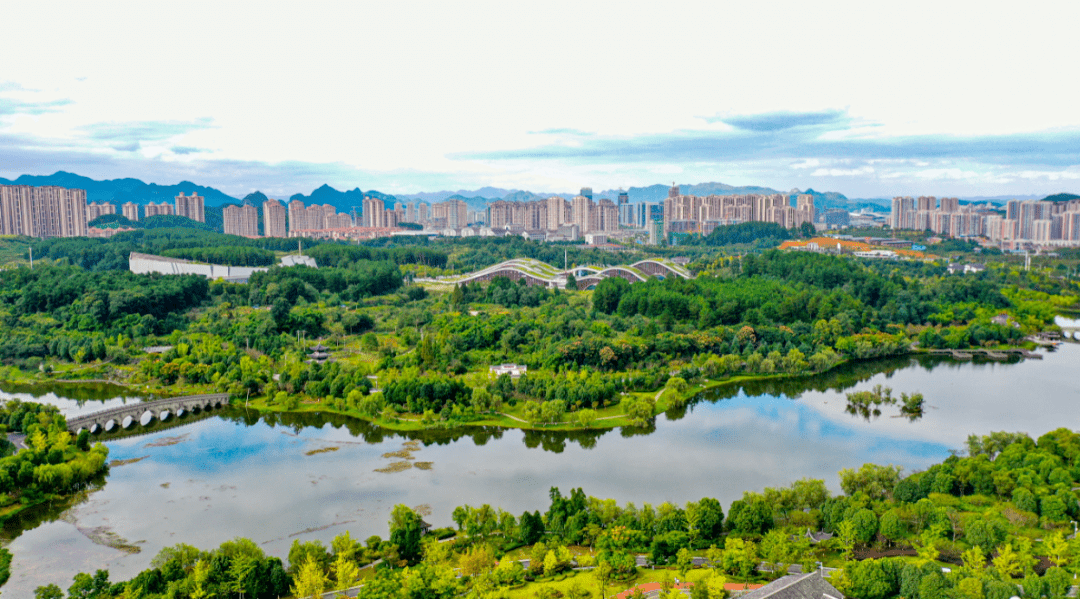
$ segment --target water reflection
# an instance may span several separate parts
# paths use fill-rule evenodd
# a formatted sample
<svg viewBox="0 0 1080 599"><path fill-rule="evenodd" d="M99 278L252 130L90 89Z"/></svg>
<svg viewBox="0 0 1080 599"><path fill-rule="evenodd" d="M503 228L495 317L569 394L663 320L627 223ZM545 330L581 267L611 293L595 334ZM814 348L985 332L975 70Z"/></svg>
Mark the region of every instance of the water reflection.
<svg viewBox="0 0 1080 599"><path fill-rule="evenodd" d="M582 487L591 495L635 502L684 502L710 495L727 505L746 490L787 484L802 477L822 478L836 492L838 470L868 462L899 464L910 470L924 468L948 456L972 432L1023 430L1037 436L1058 426L1077 426L1073 402L1080 387L1073 375L1080 349L1071 343L1041 359L1022 363L952 362L942 358L900 359L848 366L818 377L726 385L709 391L683 408L669 411L648 428L569 433L509 430L485 427L398 433L350 418L307 414L259 414L230 408L189 424L107 442L114 460L146 458L111 470L105 486L65 513L64 519L48 520L11 541L15 571L4 592L28 597L35 586L52 581L65 588L76 571L106 567L125 579L144 569L161 547L181 542L209 548L237 535L251 537L270 554L285 557L293 540L330 539L347 529L357 538L386 534L388 516L393 504L430 505L435 525L447 525L455 505L488 503L516 512L546 508L549 487ZM925 415L919 423L886 415L869 422L845 412L845 392L871 389L876 384L926 395ZM105 528L143 549L133 556L91 544L78 529ZM391 474L378 472L397 459L382 457L418 440L415 462L433 462L432 470L411 468Z"/></svg>

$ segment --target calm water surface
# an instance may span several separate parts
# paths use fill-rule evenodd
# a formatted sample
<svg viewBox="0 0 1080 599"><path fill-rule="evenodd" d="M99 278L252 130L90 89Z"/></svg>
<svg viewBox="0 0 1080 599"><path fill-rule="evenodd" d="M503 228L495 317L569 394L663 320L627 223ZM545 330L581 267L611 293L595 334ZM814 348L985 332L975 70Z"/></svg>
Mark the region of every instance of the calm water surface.
<svg viewBox="0 0 1080 599"><path fill-rule="evenodd" d="M12 596L30 596L35 586L53 581L66 589L74 573L107 567L116 581L144 570L160 548L181 542L208 549L238 535L252 538L269 553L285 558L293 540L330 539L348 529L355 538L387 534L387 518L394 503L431 507L430 523L448 526L455 505L488 503L520 514L523 510L546 509L548 488L583 487L587 494L638 503L684 502L710 495L727 506L744 491L787 484L801 477L820 478L838 492L837 471L869 462L900 464L910 471L925 468L963 447L967 434L996 430L1025 431L1036 437L1057 427L1080 428L1078 367L1080 346L1067 344L1041 359L1012 364L903 359L861 365L803 381L747 385L711 390L683 411L659 416L654 429L580 434L533 433L479 429L407 437L353 420L310 417L268 421L235 408L173 428L108 442L111 460L145 459L112 468L103 487L75 505L40 510L3 531L14 557L12 580L2 590ZM884 407L882 416L868 421L845 412L844 393L877 385L926 395L926 415L915 423L896 416L896 407ZM56 404L69 416L140 398L77 399L61 388L33 397L25 390L0 394ZM382 457L412 438L422 441L415 460L433 462L433 469L383 473L374 471L399 459ZM132 556L90 540L108 532L143 549ZM307 455L313 450L333 447L338 450Z"/></svg>

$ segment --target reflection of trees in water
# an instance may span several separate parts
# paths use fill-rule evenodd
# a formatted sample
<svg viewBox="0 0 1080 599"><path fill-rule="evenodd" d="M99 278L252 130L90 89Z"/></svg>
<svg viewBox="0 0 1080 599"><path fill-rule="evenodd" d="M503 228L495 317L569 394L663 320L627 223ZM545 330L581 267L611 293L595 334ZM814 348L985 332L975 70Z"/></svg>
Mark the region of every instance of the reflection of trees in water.
<svg viewBox="0 0 1080 599"><path fill-rule="evenodd" d="M63 383L53 382L36 382L27 384L15 382L5 382L0 387L0 391L15 394L26 394L35 398L39 398L49 394L53 394L60 398L75 401L80 408L88 401L105 401L120 398L127 398L137 400L142 398L136 391L120 385L98 382Z"/></svg>
<svg viewBox="0 0 1080 599"><path fill-rule="evenodd" d="M1007 362L984 362L958 361L946 356L921 354L917 355L847 363L825 373L807 376L737 382L718 386L703 392L685 406L692 410L693 404L702 401L716 402L737 397L741 392L750 397L761 395L782 396L796 400L806 391L824 392L829 391L842 392L883 373L886 379L891 378L896 371L917 366L929 372L942 367L951 369L987 367L991 365L1016 364L1020 360L1011 360ZM666 412L669 419L677 420L685 416L687 408L677 409L673 408Z"/></svg>
<svg viewBox="0 0 1080 599"><path fill-rule="evenodd" d="M567 441L574 442L585 449L591 449L595 447L599 438L608 433L610 429L573 431L524 430L524 440L526 447L533 448L539 447L546 451L557 453L564 451Z"/></svg>
<svg viewBox="0 0 1080 599"><path fill-rule="evenodd" d="M235 407L216 413L224 419L250 426L263 422L273 427L283 426L298 433L306 428L322 428L328 424L336 429L345 428L353 436L373 444L397 438L419 441L425 445L448 445L467 437L477 446L485 446L489 441L501 439L508 429L486 426L467 426L445 429L438 428L415 431L398 431L385 428L364 420L332 413L281 413L277 412L263 413ZM557 453L562 452L567 442L573 442L588 450L595 447L598 439L611 429L593 429L582 431L561 431L523 430L525 445L530 448L538 448ZM647 429L639 429L647 432L634 434L645 434L654 431L654 426Z"/></svg>
<svg viewBox="0 0 1080 599"><path fill-rule="evenodd" d="M101 473L89 481L87 488L65 498L54 500L25 509L5 520L0 531L0 540L7 541L13 540L26 531L32 530L43 524L60 520L66 511L87 501L92 494L104 488L105 484L105 474Z"/></svg>
<svg viewBox="0 0 1080 599"><path fill-rule="evenodd" d="M405 440L415 440L427 445L448 445L468 436L477 446L483 446L493 439L501 439L506 429L484 426L471 426L443 429L439 428L414 431L399 431L385 428L365 420L333 413L304 412L300 413L274 412L262 413L237 407L222 410L219 414L224 419L250 426L263 422L272 427L284 427L298 433L307 428L322 428L328 424L335 429L345 429L354 437L359 438L368 443L376 444L397 438Z"/></svg>

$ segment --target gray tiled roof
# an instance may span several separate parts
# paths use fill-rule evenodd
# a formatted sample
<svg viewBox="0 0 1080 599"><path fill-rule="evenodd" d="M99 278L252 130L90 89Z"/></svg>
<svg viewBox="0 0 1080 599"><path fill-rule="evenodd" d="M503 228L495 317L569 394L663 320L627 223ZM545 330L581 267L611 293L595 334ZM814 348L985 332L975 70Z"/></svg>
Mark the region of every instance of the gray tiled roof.
<svg viewBox="0 0 1080 599"><path fill-rule="evenodd" d="M743 595L741 599L844 599L843 595L830 584L823 579L819 571L815 571L810 573L784 576L765 586Z"/></svg>

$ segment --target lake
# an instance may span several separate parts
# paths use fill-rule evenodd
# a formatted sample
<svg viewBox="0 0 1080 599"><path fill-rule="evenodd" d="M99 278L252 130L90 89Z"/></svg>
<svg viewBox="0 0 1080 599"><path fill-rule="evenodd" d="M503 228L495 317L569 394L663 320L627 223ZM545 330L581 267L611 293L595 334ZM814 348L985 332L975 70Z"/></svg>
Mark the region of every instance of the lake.
<svg viewBox="0 0 1080 599"><path fill-rule="evenodd" d="M825 375L800 380L736 385L706 391L685 409L658 416L654 428L567 434L484 429L397 434L353 419L315 416L266 418L233 407L172 428L107 442L111 460L140 460L112 468L104 486L68 506L45 507L9 524L3 533L14 556L12 577L2 590L12 596L30 596L37 585L54 582L66 589L75 573L107 567L116 581L144 570L160 548L182 542L209 550L238 535L251 538L271 554L285 558L294 539L328 541L348 529L355 539L387 534L390 509L399 503L431 510L424 518L436 526L453 525L449 515L456 505L487 503L519 514L524 510L547 510L549 487L582 487L588 495L655 504L717 497L726 508L745 491L785 485L802 477L822 478L834 492L839 492L837 471L867 462L900 464L908 471L922 469L963 448L967 434L1025 430L1034 437L1061 426L1077 429L1080 345L1066 344L1039 359L1016 363L958 362L940 358L904 358L845 366ZM869 389L877 384L926 395L925 417L913 422L897 416L897 406L885 406L880 417L868 420L846 413L846 392ZM54 403L70 416L138 399L138 392L103 388L93 393L56 385L43 392L5 387L0 396ZM415 462L431 462L431 469L376 472L401 459L383 456L416 439ZM141 548L131 555L99 543L108 538Z"/></svg>

